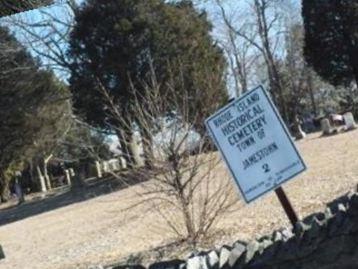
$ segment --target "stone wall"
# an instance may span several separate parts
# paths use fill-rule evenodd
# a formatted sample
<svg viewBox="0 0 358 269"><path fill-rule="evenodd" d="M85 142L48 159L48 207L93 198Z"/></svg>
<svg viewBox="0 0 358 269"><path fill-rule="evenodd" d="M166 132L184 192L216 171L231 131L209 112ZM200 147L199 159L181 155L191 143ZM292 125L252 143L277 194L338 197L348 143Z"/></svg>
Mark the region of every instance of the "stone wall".
<svg viewBox="0 0 358 269"><path fill-rule="evenodd" d="M177 260L157 263L150 265L148 269L232 269L230 268L240 269L349 269L358 268L358 193L350 193L336 200L329 204L325 212L314 214L306 218L292 229L287 228L277 231L270 235L248 243L239 241L230 246L224 246L219 249L196 254L185 261ZM140 265L123 265L108 267L114 269L123 269L127 268L136 269L145 268Z"/></svg>

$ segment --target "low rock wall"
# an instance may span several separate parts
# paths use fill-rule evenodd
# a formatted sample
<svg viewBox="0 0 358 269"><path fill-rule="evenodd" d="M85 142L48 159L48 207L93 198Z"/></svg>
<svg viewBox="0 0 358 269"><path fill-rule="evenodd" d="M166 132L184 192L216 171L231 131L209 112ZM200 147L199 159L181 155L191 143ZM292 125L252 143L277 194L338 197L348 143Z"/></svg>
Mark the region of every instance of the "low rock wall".
<svg viewBox="0 0 358 269"><path fill-rule="evenodd" d="M297 223L293 229L284 229L277 231L270 235L248 243L239 241L230 246L224 246L219 249L201 253L194 255L185 261L181 260L175 260L156 263L150 265L148 269L261 269L349 269L358 268L358 193L351 193L341 197L329 204L325 211L320 213L314 214L306 218L301 222ZM122 265L109 267L113 269L143 269L146 267L139 265Z"/></svg>

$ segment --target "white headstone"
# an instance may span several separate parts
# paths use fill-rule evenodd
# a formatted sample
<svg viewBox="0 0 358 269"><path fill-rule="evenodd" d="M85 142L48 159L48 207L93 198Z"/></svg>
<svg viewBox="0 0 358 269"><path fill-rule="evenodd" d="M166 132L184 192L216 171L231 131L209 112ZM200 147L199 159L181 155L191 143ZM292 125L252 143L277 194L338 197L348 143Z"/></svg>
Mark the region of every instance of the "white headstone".
<svg viewBox="0 0 358 269"><path fill-rule="evenodd" d="M329 119L325 118L321 120L321 127L323 135L328 135L332 133L332 131Z"/></svg>
<svg viewBox="0 0 358 269"><path fill-rule="evenodd" d="M301 125L299 124L297 128L298 128L298 130L296 138L298 139L302 139L306 137L306 134L302 129Z"/></svg>
<svg viewBox="0 0 358 269"><path fill-rule="evenodd" d="M102 174L100 162L98 161L95 162L96 167L97 175L98 178L102 178Z"/></svg>
<svg viewBox="0 0 358 269"><path fill-rule="evenodd" d="M108 161L103 161L102 163L103 167L103 171L106 173L109 173L110 170L109 169Z"/></svg>
<svg viewBox="0 0 358 269"><path fill-rule="evenodd" d="M356 128L356 126L354 118L352 113L350 112L348 112L343 115L345 124L346 130L351 130Z"/></svg>
<svg viewBox="0 0 358 269"><path fill-rule="evenodd" d="M108 161L109 165L109 167L110 171L114 172L120 170L119 162L118 159L112 159Z"/></svg>
<svg viewBox="0 0 358 269"><path fill-rule="evenodd" d="M68 169L65 170L65 174L66 180L68 185L71 185L71 180L70 173Z"/></svg>
<svg viewBox="0 0 358 269"><path fill-rule="evenodd" d="M121 156L119 157L120 159L121 167L122 169L126 169L127 168L127 164L125 158Z"/></svg>

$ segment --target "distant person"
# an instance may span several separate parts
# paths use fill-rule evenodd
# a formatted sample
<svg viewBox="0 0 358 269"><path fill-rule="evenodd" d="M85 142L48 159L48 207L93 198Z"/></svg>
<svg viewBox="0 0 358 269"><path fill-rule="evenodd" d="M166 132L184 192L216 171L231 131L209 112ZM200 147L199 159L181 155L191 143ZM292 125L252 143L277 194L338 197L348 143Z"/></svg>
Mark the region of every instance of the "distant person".
<svg viewBox="0 0 358 269"><path fill-rule="evenodd" d="M5 258L5 255L1 245L0 246L0 260Z"/></svg>
<svg viewBox="0 0 358 269"><path fill-rule="evenodd" d="M18 199L18 203L19 205L21 204L25 201L24 196L23 189L22 191L21 183L22 175L20 171L16 171L15 174L15 181L14 185L15 193Z"/></svg>

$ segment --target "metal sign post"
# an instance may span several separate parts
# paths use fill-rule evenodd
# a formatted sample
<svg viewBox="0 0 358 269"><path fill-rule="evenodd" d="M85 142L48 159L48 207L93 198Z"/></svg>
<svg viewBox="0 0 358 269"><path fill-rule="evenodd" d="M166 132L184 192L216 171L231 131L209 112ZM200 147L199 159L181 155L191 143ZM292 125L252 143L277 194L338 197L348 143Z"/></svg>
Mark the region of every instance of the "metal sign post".
<svg viewBox="0 0 358 269"><path fill-rule="evenodd" d="M235 182L240 191L245 202L249 203L274 190L276 193L288 217L293 225L299 220L283 190L280 186L305 170L306 166L295 145L279 113L265 89L261 86L258 87L245 93L239 98L235 99L207 119L205 123L208 131L214 141L230 171Z"/></svg>
<svg viewBox="0 0 358 269"><path fill-rule="evenodd" d="M297 215L292 206L282 187L280 187L276 189L275 192L284 210L292 225L293 227L298 222L298 218Z"/></svg>

